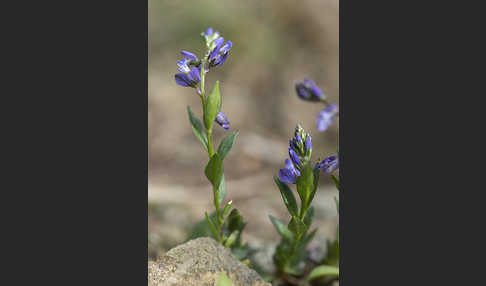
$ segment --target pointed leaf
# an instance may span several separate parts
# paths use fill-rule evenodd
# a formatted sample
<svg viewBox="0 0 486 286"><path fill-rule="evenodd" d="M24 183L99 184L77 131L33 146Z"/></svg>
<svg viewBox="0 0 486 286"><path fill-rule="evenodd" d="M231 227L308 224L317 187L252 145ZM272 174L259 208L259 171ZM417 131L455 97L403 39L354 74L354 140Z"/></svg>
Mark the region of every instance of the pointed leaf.
<svg viewBox="0 0 486 286"><path fill-rule="evenodd" d="M189 120L193 131L195 135L199 140L202 144L206 151L208 151L208 141L206 133L203 131L202 124L198 118L194 115L189 106L187 106L188 116L189 114Z"/></svg>
<svg viewBox="0 0 486 286"><path fill-rule="evenodd" d="M307 244L311 242L317 231L317 228L312 231L312 232L305 236L301 243L302 246L306 246Z"/></svg>
<svg viewBox="0 0 486 286"><path fill-rule="evenodd" d="M206 211L205 214L206 221L208 224L214 236L214 238L217 238L218 236L218 232L216 227L214 223L210 217L208 215Z"/></svg>
<svg viewBox="0 0 486 286"><path fill-rule="evenodd" d="M276 176L274 176L274 180L276 183L281 193L284 202L289 212L292 216L297 216L299 211L298 208L296 200L292 192L292 191L287 184L283 182Z"/></svg>
<svg viewBox="0 0 486 286"><path fill-rule="evenodd" d="M222 161L223 159L229 154L234 144L236 138L239 132L237 131L236 131L231 134L225 137L220 144L218 148L217 152L220 156Z"/></svg>
<svg viewBox="0 0 486 286"><path fill-rule="evenodd" d="M220 204L220 207L225 198L226 194L226 184L224 174L223 174L221 179L220 184L217 190L218 202L219 206Z"/></svg>
<svg viewBox="0 0 486 286"><path fill-rule="evenodd" d="M207 218L204 218L194 225L190 234L187 238L186 241L201 237L211 237L212 233L212 231L206 219ZM209 215L209 218L212 220L216 219L216 213L214 212Z"/></svg>
<svg viewBox="0 0 486 286"><path fill-rule="evenodd" d="M309 228L312 223L312 221L314 214L314 207L311 206L308 210L305 216L304 221L305 225Z"/></svg>
<svg viewBox="0 0 486 286"><path fill-rule="evenodd" d="M209 180L213 185L213 190L218 190L223 176L223 165L221 160L218 154L216 152L211 158L207 165L205 169L205 174Z"/></svg>
<svg viewBox="0 0 486 286"><path fill-rule="evenodd" d="M325 276L339 276L339 268L337 267L325 265L321 265L313 269L309 276L308 275L307 281L310 281L317 278Z"/></svg>
<svg viewBox="0 0 486 286"><path fill-rule="evenodd" d="M293 239L293 235L291 231L278 219L270 215L269 217L272 223L275 227L281 236L285 239L289 241L292 241Z"/></svg>
<svg viewBox="0 0 486 286"><path fill-rule="evenodd" d="M224 243L224 246L228 248L231 247L232 244L237 240L239 233L239 232L237 229L235 232L234 230Z"/></svg>
<svg viewBox="0 0 486 286"><path fill-rule="evenodd" d="M300 207L305 211L307 210L312 200L314 191L314 173L312 168L311 168L309 162L300 169L301 175L297 179L296 184L297 182L297 191L302 202Z"/></svg>
<svg viewBox="0 0 486 286"><path fill-rule="evenodd" d="M208 129L212 128L213 123L221 107L221 96L219 86L219 81L216 81L216 82L208 96L205 104L204 113L204 123L206 128Z"/></svg>

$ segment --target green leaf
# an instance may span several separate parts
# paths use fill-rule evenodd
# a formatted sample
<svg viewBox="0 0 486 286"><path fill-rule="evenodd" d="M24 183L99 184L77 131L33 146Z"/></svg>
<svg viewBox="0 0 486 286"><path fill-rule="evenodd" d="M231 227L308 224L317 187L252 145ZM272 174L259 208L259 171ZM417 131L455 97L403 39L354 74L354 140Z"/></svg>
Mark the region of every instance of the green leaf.
<svg viewBox="0 0 486 286"><path fill-rule="evenodd" d="M317 231L317 228L312 231L312 232L305 236L301 243L302 246L306 246L307 244L311 242Z"/></svg>
<svg viewBox="0 0 486 286"><path fill-rule="evenodd" d="M294 216L293 215L289 224L288 229L295 235L293 236L297 238L295 239L300 239L301 236L307 231L307 227L306 226L298 217Z"/></svg>
<svg viewBox="0 0 486 286"><path fill-rule="evenodd" d="M329 239L327 242L327 252L323 262L328 265L337 266L339 265L339 242L337 239L332 242Z"/></svg>
<svg viewBox="0 0 486 286"><path fill-rule="evenodd" d="M335 185L338 190L340 189L340 183L338 178L337 180L337 177L332 174L331 173L331 177Z"/></svg>
<svg viewBox="0 0 486 286"><path fill-rule="evenodd" d="M292 191L287 184L283 182L276 176L274 176L274 180L276 183L281 193L284 202L289 212L292 216L297 216L299 211L298 208L296 200L292 192Z"/></svg>
<svg viewBox="0 0 486 286"><path fill-rule="evenodd" d="M205 100L204 117L204 122L206 129L211 129L216 116L219 112L221 107L221 96L219 86L219 81L216 81L216 82L208 96L206 102Z"/></svg>
<svg viewBox="0 0 486 286"><path fill-rule="evenodd" d="M313 269L311 273L309 275L307 279L307 281L310 281L317 278L325 276L339 276L339 268L337 267L325 265L321 265Z"/></svg>
<svg viewBox="0 0 486 286"><path fill-rule="evenodd" d="M214 223L210 217L208 215L206 211L205 214L206 221L208 224L214 236L214 238L217 238L218 236L218 232L216 227Z"/></svg>
<svg viewBox="0 0 486 286"><path fill-rule="evenodd" d="M272 223L275 227L281 236L285 239L289 241L292 241L293 239L293 235L291 231L278 219L270 215L269 217Z"/></svg>
<svg viewBox="0 0 486 286"><path fill-rule="evenodd" d="M217 190L218 202L219 206L220 204L220 207L225 198L226 194L226 184L224 175L223 173L220 184Z"/></svg>
<svg viewBox="0 0 486 286"><path fill-rule="evenodd" d="M239 213L237 209L233 209L230 214L228 220L228 229L232 232L236 230L240 231L240 233L242 229L245 225L245 221L244 223L243 218Z"/></svg>
<svg viewBox="0 0 486 286"><path fill-rule="evenodd" d="M206 133L203 131L202 124L198 118L194 115L189 106L187 106L188 116L189 114L189 120L193 131L195 135L199 140L202 144L206 151L208 151L208 139Z"/></svg>
<svg viewBox="0 0 486 286"><path fill-rule="evenodd" d="M304 221L305 225L309 228L312 223L312 221L314 214L314 207L311 206L308 210L305 216Z"/></svg>
<svg viewBox="0 0 486 286"><path fill-rule="evenodd" d="M186 240L187 241L197 238L202 237L211 237L212 235L212 231L206 219L203 219L196 223L192 229L190 234ZM209 215L209 218L212 220L216 219L216 213L214 212Z"/></svg>
<svg viewBox="0 0 486 286"><path fill-rule="evenodd" d="M237 229L235 232L234 230L224 243L224 246L229 248L237 239L238 238L239 232Z"/></svg>
<svg viewBox="0 0 486 286"><path fill-rule="evenodd" d="M237 131L236 131L231 134L225 137L220 144L218 148L217 152L220 156L222 161L228 155L232 148L234 144L236 138L239 132Z"/></svg>
<svg viewBox="0 0 486 286"><path fill-rule="evenodd" d="M232 248L231 251L234 256L239 260L241 260L247 257L249 252L249 249L247 244L243 245L245 246L236 247Z"/></svg>
<svg viewBox="0 0 486 286"><path fill-rule="evenodd" d="M301 208L305 211L307 210L312 200L314 188L314 178L313 169L311 168L309 162L300 169L301 175L297 179L296 184L297 182L297 191L302 201Z"/></svg>
<svg viewBox="0 0 486 286"><path fill-rule="evenodd" d="M216 286L232 286L232 282L231 281L224 272L221 272L218 277L217 279Z"/></svg>
<svg viewBox="0 0 486 286"><path fill-rule="evenodd" d="M218 154L216 152L211 158L207 165L205 169L205 174L206 176L213 185L213 190L218 190L222 180L223 174L223 165L221 160Z"/></svg>

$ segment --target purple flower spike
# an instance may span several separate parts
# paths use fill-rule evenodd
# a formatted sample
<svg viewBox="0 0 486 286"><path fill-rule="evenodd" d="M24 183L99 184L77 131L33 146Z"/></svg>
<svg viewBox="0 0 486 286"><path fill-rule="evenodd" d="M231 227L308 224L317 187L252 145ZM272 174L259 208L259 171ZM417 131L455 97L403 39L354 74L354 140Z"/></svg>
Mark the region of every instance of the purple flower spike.
<svg viewBox="0 0 486 286"><path fill-rule="evenodd" d="M328 129L328 128L332 123L334 118L338 112L338 106L334 104L331 104L326 107L320 112L319 112L317 120L317 131L322 132Z"/></svg>
<svg viewBox="0 0 486 286"><path fill-rule="evenodd" d="M339 166L338 158L335 154L324 159L323 161L316 165L315 169L321 169L324 173L329 174L336 170Z"/></svg>
<svg viewBox="0 0 486 286"><path fill-rule="evenodd" d="M322 90L318 87L317 86L313 80L309 79L304 79L304 81L302 82L297 83L295 86L297 94L301 99L309 101L322 101L325 97L325 96Z"/></svg>
<svg viewBox="0 0 486 286"><path fill-rule="evenodd" d="M189 73L179 73L175 75L175 80L177 84L186 87L196 87L196 86L200 81L200 67L195 69L195 67L191 69Z"/></svg>
<svg viewBox="0 0 486 286"><path fill-rule="evenodd" d="M286 183L295 183L298 176L300 176L300 171L296 170L291 161L292 160L286 159L285 162L286 167L279 170L279 176L280 180Z"/></svg>
<svg viewBox="0 0 486 286"><path fill-rule="evenodd" d="M215 120L216 122L217 123L225 129L228 130L230 122L226 115L222 112L219 112L217 115Z"/></svg>
<svg viewBox="0 0 486 286"><path fill-rule="evenodd" d="M295 166L299 167L301 163L300 159L296 152L291 148L289 148L289 155L292 161Z"/></svg>

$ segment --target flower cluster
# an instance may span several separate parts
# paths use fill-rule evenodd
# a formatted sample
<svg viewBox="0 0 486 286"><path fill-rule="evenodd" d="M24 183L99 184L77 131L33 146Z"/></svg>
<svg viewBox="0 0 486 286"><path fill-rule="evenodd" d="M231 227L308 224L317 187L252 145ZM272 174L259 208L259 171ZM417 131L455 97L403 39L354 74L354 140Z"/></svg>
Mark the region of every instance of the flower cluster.
<svg viewBox="0 0 486 286"><path fill-rule="evenodd" d="M312 140L310 134L306 133L304 129L298 124L294 133L294 137L289 142L289 155L290 159L285 159L285 168L279 169L279 177L281 181L288 183L294 183L295 185L297 179L301 174L300 170L303 165L310 161L312 150ZM326 158L321 162L316 165L315 169L320 169L325 173L329 174L338 168L338 161L337 156L333 155Z"/></svg>
<svg viewBox="0 0 486 286"><path fill-rule="evenodd" d="M204 75L209 72L210 68L222 65L227 60L232 44L231 40L224 43L224 39L219 32L215 31L211 28L209 28L201 34L204 38L208 49L206 55L200 60L194 53L183 50L181 52L183 58L177 62L178 70L180 73L175 74L175 80L178 85L186 87L196 88L199 95L205 92L202 90L204 85L201 86L201 81L204 81ZM215 121L226 130L229 129L229 120L225 114L220 110L216 117Z"/></svg>
<svg viewBox="0 0 486 286"><path fill-rule="evenodd" d="M312 150L312 145L311 136L305 132L303 128L298 124L294 133L294 138L289 141L289 149L288 149L290 160L288 159L285 160L285 168L280 169L279 174L281 181L288 183L295 183L298 176L300 176L300 169L303 164L310 159L311 154Z"/></svg>
<svg viewBox="0 0 486 286"><path fill-rule="evenodd" d="M333 123L334 119L338 114L338 106L334 104L329 104L326 99L324 92L317 86L313 80L309 79L304 79L302 82L298 82L295 86L296 92L299 98L306 101L317 102L323 102L326 106L318 115L316 122L317 124L317 130L320 132L324 132Z"/></svg>

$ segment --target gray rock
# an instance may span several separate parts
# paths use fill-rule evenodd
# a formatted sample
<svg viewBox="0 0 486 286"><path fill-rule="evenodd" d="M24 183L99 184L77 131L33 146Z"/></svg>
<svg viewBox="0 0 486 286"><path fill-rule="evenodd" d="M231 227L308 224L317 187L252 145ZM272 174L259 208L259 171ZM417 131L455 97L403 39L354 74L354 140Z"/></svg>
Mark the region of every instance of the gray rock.
<svg viewBox="0 0 486 286"><path fill-rule="evenodd" d="M229 249L223 247L214 240L210 238L199 238L187 242L172 249L166 253L158 260L154 262L149 262L148 269L148 286L214 286L216 279L221 272L225 272L232 281L232 286L271 286L271 284L265 282L256 272L239 261L230 253Z"/></svg>

